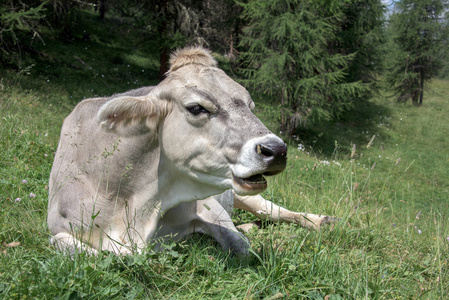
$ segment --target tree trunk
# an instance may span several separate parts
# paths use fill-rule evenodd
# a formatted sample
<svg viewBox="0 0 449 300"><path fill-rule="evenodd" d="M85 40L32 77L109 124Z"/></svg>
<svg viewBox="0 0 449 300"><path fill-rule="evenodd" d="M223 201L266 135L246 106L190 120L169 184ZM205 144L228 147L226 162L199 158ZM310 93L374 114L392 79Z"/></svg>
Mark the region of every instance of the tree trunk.
<svg viewBox="0 0 449 300"><path fill-rule="evenodd" d="M165 77L166 72L167 74L168 68L168 50L166 46L165 46L161 49L160 54L160 68L159 72L158 77L159 80L163 80Z"/></svg>
<svg viewBox="0 0 449 300"><path fill-rule="evenodd" d="M418 88L414 87L412 87L413 89L412 95L411 96L412 100L412 104L415 106L418 106L418 95L419 91Z"/></svg>
<svg viewBox="0 0 449 300"><path fill-rule="evenodd" d="M281 122L280 130L284 133L288 126L284 116L284 110L285 98L284 100L285 94L285 87L282 87L281 96L281 107L280 111L281 117L280 124Z"/></svg>
<svg viewBox="0 0 449 300"><path fill-rule="evenodd" d="M419 99L418 106L421 106L423 102L424 83L424 71L425 70L421 69L420 74L420 94Z"/></svg>
<svg viewBox="0 0 449 300"><path fill-rule="evenodd" d="M159 36L161 40L164 40L167 34L168 28L168 20L167 22L168 14L168 0L162 0L160 5L160 11L162 16L162 20L158 29ZM159 72L158 77L159 80L163 80L165 77L165 75L168 70L168 47L164 44L160 50L160 68Z"/></svg>
<svg viewBox="0 0 449 300"><path fill-rule="evenodd" d="M106 8L106 0L100 0L100 4L99 11L100 14L99 19L102 20L105 18Z"/></svg>

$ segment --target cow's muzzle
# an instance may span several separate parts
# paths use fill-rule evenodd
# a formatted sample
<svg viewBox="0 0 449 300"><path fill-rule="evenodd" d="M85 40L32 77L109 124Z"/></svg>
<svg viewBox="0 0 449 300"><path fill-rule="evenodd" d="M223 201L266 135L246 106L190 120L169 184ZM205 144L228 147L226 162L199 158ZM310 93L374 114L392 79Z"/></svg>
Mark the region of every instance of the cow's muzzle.
<svg viewBox="0 0 449 300"><path fill-rule="evenodd" d="M267 182L264 176L272 176L280 173L286 168L287 154L287 146L281 139L278 138L255 144L253 157L257 162L258 165L262 165L264 167L256 173L248 174L250 176L239 177L233 174L234 190L244 193L254 194L261 192L267 188Z"/></svg>
<svg viewBox="0 0 449 300"><path fill-rule="evenodd" d="M255 149L257 154L258 154L260 159L264 161L267 165L267 169L265 170L263 174L268 176L275 175L281 172L285 169L286 165L287 157L287 147L285 143L271 142L272 143L257 144Z"/></svg>

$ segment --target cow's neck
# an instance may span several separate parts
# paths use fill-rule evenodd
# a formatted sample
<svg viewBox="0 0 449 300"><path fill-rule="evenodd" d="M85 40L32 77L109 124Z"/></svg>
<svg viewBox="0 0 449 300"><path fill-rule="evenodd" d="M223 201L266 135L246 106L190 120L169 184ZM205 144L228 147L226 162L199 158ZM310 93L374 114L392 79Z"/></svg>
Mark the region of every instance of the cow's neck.
<svg viewBox="0 0 449 300"><path fill-rule="evenodd" d="M138 198L143 197L146 204L151 203L153 206L158 208L161 214L163 214L172 208L184 202L189 202L197 200L201 200L213 195L223 192L224 191L213 186L202 183L190 178L176 170L166 157L161 154L159 158L159 164L157 170L157 175L150 177L154 178L145 184L145 189ZM139 210L139 204L135 202L137 211Z"/></svg>

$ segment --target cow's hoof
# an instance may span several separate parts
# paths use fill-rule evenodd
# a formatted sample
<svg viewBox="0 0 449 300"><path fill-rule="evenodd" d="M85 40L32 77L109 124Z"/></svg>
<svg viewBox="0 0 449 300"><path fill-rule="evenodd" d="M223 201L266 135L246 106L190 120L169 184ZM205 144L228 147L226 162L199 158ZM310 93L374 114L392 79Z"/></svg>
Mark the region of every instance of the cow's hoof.
<svg viewBox="0 0 449 300"><path fill-rule="evenodd" d="M236 226L236 227L240 232L249 233L252 229L256 229L256 230L261 228L262 226L262 224L260 220L259 220L243 224Z"/></svg>
<svg viewBox="0 0 449 300"><path fill-rule="evenodd" d="M341 221L341 219L336 217L328 216L323 216L323 217L320 224L319 224L318 228L329 227L331 228L331 231L337 223Z"/></svg>
<svg viewBox="0 0 449 300"><path fill-rule="evenodd" d="M232 254L238 257L243 258L247 257L249 255L250 251L249 251L251 247L249 239L247 237L240 233L241 237L241 239L240 240L235 242L230 248Z"/></svg>

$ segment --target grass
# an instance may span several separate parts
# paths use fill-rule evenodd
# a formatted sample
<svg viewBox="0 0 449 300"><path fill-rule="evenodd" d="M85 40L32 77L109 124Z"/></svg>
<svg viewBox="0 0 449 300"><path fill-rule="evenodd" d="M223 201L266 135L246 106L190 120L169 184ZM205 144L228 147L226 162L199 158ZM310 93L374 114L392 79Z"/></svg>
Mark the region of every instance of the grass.
<svg viewBox="0 0 449 300"><path fill-rule="evenodd" d="M282 298L335 299L443 299L449 292L449 206L449 159L445 134L449 131L446 113L449 108L449 81L434 80L421 108L398 104L381 95L359 106L339 122L315 124L289 143L289 157L287 171L271 179L265 197L292 210L326 214L340 217L342 221L332 228L312 232L293 225L267 224L264 229L249 233L253 251L248 258L240 260L222 251L214 241L205 236L195 236L177 244L167 244L165 251L155 254L150 251L140 255L120 256L104 253L96 257L82 255L72 258L59 253L48 243L49 233L46 223L48 178L63 119L78 101L85 97L109 95L156 82L157 66L154 45L138 32L110 20L100 23L91 14L79 14L87 26L75 30L73 40L66 44L50 39L38 49L41 54L24 57L25 67L17 72L1 69L0 90L0 251L0 298L119 299L125 298L166 299L278 299ZM275 132L274 108L260 102L256 114ZM248 213L237 211L234 218L237 223L254 220ZM84 29L90 33L90 42L82 39ZM357 152L350 158L354 143ZM374 134L375 140L367 147Z"/></svg>

